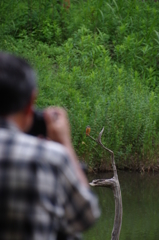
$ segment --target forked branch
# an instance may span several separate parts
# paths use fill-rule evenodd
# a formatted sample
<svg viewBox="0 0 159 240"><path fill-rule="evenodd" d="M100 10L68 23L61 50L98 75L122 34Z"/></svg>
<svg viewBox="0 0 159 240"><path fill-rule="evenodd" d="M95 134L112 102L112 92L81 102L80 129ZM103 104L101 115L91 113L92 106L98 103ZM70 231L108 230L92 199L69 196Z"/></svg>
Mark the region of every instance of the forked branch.
<svg viewBox="0 0 159 240"><path fill-rule="evenodd" d="M122 222L122 199L120 185L118 178L118 176L115 162L114 157L114 152L104 146L101 141L101 138L104 131L104 126L99 135L97 139L95 139L86 132L88 134L85 134L98 144L104 149L110 153L111 153L111 157L113 170L114 176L110 179L99 179L93 180L90 184L91 186L96 187L108 187L112 189L113 191L114 196L115 200L115 209L114 226L112 232L111 240L119 240L120 233Z"/></svg>

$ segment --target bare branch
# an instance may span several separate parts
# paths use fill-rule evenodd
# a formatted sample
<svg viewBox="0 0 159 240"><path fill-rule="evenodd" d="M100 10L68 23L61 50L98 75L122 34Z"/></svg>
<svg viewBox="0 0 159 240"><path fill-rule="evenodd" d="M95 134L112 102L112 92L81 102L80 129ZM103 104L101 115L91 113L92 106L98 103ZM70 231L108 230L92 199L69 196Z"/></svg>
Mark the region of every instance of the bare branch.
<svg viewBox="0 0 159 240"><path fill-rule="evenodd" d="M90 184L90 186L97 187L101 186L102 187L107 187L112 188L113 184L115 186L116 183L114 178L110 178L112 179L99 179L93 180Z"/></svg>
<svg viewBox="0 0 159 240"><path fill-rule="evenodd" d="M100 142L101 142L101 138L104 131L104 126L99 134L97 141Z"/></svg>
<svg viewBox="0 0 159 240"><path fill-rule="evenodd" d="M99 142L91 136L89 135L87 135L87 136L97 143Z"/></svg>
<svg viewBox="0 0 159 240"><path fill-rule="evenodd" d="M112 232L111 240L119 240L119 238L122 222L122 199L120 185L118 178L118 176L114 158L114 152L104 146L101 141L101 138L104 131L104 127L103 127L97 139L95 139L91 136L88 133L87 136L89 137L107 151L111 154L112 164L114 175L114 177L110 179L99 179L93 180L90 184L90 186L97 187L108 187L112 189L114 194L115 204L115 211L114 226Z"/></svg>

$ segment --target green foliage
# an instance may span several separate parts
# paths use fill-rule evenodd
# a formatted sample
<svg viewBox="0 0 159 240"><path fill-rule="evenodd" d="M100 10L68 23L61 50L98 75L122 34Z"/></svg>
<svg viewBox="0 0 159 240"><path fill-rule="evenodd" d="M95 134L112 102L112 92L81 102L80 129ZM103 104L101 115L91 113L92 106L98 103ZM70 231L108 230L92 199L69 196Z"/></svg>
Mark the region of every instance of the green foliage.
<svg viewBox="0 0 159 240"><path fill-rule="evenodd" d="M115 152L116 159L119 166L133 166L137 168L144 162L145 166L155 162L158 158L159 130L159 114L158 108L159 88L158 84L159 68L159 58L158 54L159 46L159 20L158 16L159 10L159 3L150 1L129 1L119 0L107 1L101 0L71 1L71 8L67 10L63 8L62 4L57 4L57 1L21 1L1 1L0 6L0 29L3 34L0 43L0 49L21 55L28 59L37 70L38 74L39 96L37 100L37 107L42 108L52 105L63 106L68 112L71 124L73 142L79 156L86 161L93 167L99 167L103 161L110 161L108 155L92 141L85 136L85 128L88 124L92 127L91 136L97 137L103 125L105 129L102 139L103 143ZM6 15L6 11L11 14Z"/></svg>

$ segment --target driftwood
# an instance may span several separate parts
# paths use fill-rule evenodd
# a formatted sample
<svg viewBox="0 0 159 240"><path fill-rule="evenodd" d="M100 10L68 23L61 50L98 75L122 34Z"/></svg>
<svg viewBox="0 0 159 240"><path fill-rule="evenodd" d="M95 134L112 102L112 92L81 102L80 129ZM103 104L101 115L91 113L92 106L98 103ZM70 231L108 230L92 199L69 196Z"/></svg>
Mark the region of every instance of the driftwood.
<svg viewBox="0 0 159 240"><path fill-rule="evenodd" d="M90 184L91 186L96 187L108 187L112 189L114 194L115 202L115 211L114 226L112 232L111 240L119 240L119 238L122 222L122 199L120 185L119 183L117 171L114 158L114 152L104 146L101 141L101 137L103 133L104 129L104 126L99 135L97 139L95 139L91 136L89 134L86 128L86 135L91 138L91 139L97 143L103 148L111 154L112 162L112 166L114 174L114 176L110 179L99 179L93 180Z"/></svg>

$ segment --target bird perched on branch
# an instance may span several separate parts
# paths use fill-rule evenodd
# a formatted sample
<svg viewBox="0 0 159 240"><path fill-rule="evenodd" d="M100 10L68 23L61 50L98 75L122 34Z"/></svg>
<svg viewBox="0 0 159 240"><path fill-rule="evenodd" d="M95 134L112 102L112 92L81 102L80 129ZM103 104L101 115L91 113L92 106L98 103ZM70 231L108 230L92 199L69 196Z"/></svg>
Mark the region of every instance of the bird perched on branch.
<svg viewBox="0 0 159 240"><path fill-rule="evenodd" d="M88 136L90 133L91 129L89 125L86 127L86 135Z"/></svg>

